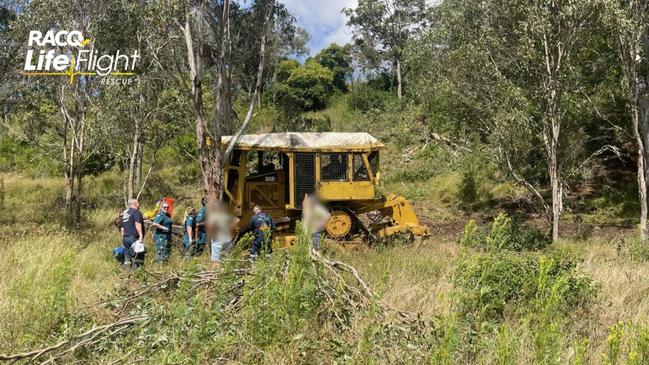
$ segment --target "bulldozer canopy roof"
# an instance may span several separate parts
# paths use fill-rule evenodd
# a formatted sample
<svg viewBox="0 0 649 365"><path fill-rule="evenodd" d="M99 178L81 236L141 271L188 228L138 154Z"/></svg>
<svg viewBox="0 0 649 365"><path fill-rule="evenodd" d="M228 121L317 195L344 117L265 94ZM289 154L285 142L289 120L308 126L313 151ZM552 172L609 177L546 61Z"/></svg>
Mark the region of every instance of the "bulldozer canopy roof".
<svg viewBox="0 0 649 365"><path fill-rule="evenodd" d="M248 150L252 149L263 150L302 151L332 151L336 152L353 151L367 151L381 149L384 145L368 133L349 133L337 132L305 133L289 132L287 133L275 133L242 135L236 144L236 149ZM233 136L223 136L221 142L223 147L228 145Z"/></svg>

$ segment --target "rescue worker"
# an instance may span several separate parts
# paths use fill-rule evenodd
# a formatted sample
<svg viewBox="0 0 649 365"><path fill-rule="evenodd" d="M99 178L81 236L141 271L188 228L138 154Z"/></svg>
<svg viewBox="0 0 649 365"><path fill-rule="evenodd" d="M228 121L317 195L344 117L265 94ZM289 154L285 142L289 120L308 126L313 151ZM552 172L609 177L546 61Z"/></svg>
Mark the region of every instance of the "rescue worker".
<svg viewBox="0 0 649 365"><path fill-rule="evenodd" d="M196 223L195 225L196 210L191 207L186 210L184 221L183 222L184 231L183 240L183 246L186 254L192 254L194 250L195 243L196 237Z"/></svg>
<svg viewBox="0 0 649 365"><path fill-rule="evenodd" d="M132 247L135 242L139 241L141 242L144 238L144 230L143 217L139 209L139 203L137 199L130 199L128 202L129 208L124 211L121 216L122 222L120 229L124 251L123 253L124 257L123 265L130 266L135 255ZM143 264L143 258L142 261L138 260L133 266L138 267Z"/></svg>
<svg viewBox="0 0 649 365"><path fill-rule="evenodd" d="M155 229L153 235L156 253L155 259L159 262L166 262L170 256L172 227L173 223L168 213L169 205L165 202L163 202L159 212L154 219L151 226Z"/></svg>
<svg viewBox="0 0 649 365"><path fill-rule="evenodd" d="M192 255L199 255L202 253L207 241L206 222L207 215L207 211L205 205L205 198L201 198L201 207L198 211L195 217L196 235L195 245L195 249Z"/></svg>
<svg viewBox="0 0 649 365"><path fill-rule="evenodd" d="M250 258L254 261L263 248L267 254L272 253L272 247L271 243L273 230L276 228L275 224L270 216L264 213L259 205L254 205L253 210L254 214L251 218L248 229L252 231L255 237L252 245L250 249Z"/></svg>

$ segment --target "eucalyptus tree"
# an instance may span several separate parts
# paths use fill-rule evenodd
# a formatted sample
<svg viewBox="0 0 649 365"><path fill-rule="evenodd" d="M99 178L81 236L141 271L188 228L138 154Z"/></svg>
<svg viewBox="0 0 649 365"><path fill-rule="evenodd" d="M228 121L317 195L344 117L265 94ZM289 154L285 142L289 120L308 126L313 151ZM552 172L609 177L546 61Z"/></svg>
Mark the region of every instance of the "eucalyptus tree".
<svg viewBox="0 0 649 365"><path fill-rule="evenodd" d="M230 12L230 45L227 56L229 73L233 83L231 87L232 91L230 95L236 102L237 98L236 91L241 91L244 98L249 99L254 92L256 81L256 72L258 68L260 55L259 50L259 36L266 28L263 15L264 2L260 1L250 2L250 8L237 2L232 2ZM299 57L308 54L309 50L307 44L309 37L308 33L298 25L295 18L282 3L275 3L273 22L266 38L265 70L262 82L262 93L270 88L276 81L276 73L280 62L291 57ZM210 23L215 30L212 34L218 34L218 22L212 20ZM211 50L216 53L218 48L210 46Z"/></svg>
<svg viewBox="0 0 649 365"><path fill-rule="evenodd" d="M330 70L334 73L333 80L334 85L338 90L343 92L347 91L347 81L353 71L351 55L351 45L348 44L343 46L334 43L323 49L313 57L313 60Z"/></svg>
<svg viewBox="0 0 649 365"><path fill-rule="evenodd" d="M245 116L230 143L223 151L220 146L221 136L232 127L232 99L228 96L231 90L232 80L229 70L230 61L229 57L232 40L231 35L238 30L233 28L230 16L231 2L227 0L211 3L201 0L188 0L180 7L173 6L166 10L171 13L172 24L181 36L184 47L175 49L175 54L182 54L184 59L182 65L178 65L179 76L183 77L188 69L189 84L185 82L186 88L191 99L191 108L194 118L198 155L206 198L208 202L218 199L222 188L222 166L232 152L235 143L246 128L253 116L253 112L260 93L266 54L266 40L274 21L276 5L274 0L259 0L257 6L250 7L250 15L261 20L263 25L258 41L259 59L254 90ZM214 86L215 102L213 123L209 123L204 100L207 58L206 51L209 42L213 42L211 46L217 50L215 59ZM208 36L210 26L208 16L217 23L217 32ZM211 16L209 12L217 12ZM255 36L249 32L249 36Z"/></svg>
<svg viewBox="0 0 649 365"><path fill-rule="evenodd" d="M437 102L449 104L447 111L463 125L485 140L497 161L516 181L527 188L539 201L552 224L552 237L556 240L559 236L559 224L564 205L563 164L568 155L582 147L562 134L567 126L577 130L578 113L574 112L581 102L585 77L581 74L591 71L580 56L590 46L600 8L594 0L560 0L456 1L450 0L444 2L436 11L438 26L409 49L409 54L414 62L431 64L427 71L413 75L413 82L422 90L428 90ZM545 160L544 174L534 161ZM547 184L550 195L549 202L541 185ZM420 93L416 97L423 100L427 97Z"/></svg>
<svg viewBox="0 0 649 365"><path fill-rule="evenodd" d="M7 102L16 92L18 74L12 71L19 62L18 51L19 47L19 43L17 42L10 26L16 17L16 9L12 7L8 3L5 5L0 5L0 109L4 109L4 106Z"/></svg>
<svg viewBox="0 0 649 365"><path fill-rule="evenodd" d="M144 31L140 26L140 4L127 1L107 2L61 2L60 1L25 1L10 26L15 35L12 41L20 45L19 54L23 57L21 65L14 70L15 74L22 75L21 68L29 62L28 49L38 55L39 50L44 50L66 60L69 64L65 70L45 75L40 73L30 74L15 85L21 85L20 99L25 102L35 96L40 96L40 105L45 106L55 105L47 118L41 117L37 122L45 122L30 143L44 153L56 151L61 162L65 184L65 209L66 223L77 226L81 221L81 210L83 205L84 175L101 171L113 165L112 146L120 144L119 125L105 122L119 110L113 105L128 104L130 91L110 92L120 88L112 84L137 80L132 78L107 77L96 72L101 68L111 74L121 61L120 68L134 69L140 54L135 55L124 63L123 56L137 49L137 34ZM29 42L27 36L39 31L43 41ZM55 35L68 35L65 43L60 36L49 38L48 34ZM71 36L75 31L81 39L71 42ZM28 132L29 124L23 122L22 130ZM43 71L54 71L45 64ZM117 56L118 50L122 56L120 62ZM116 103L109 103L111 96ZM105 64L110 60L110 68ZM133 113L136 118L141 114Z"/></svg>
<svg viewBox="0 0 649 365"><path fill-rule="evenodd" d="M392 66L396 79L398 99L402 98L402 74L404 50L408 41L417 35L428 26L427 19L427 5L425 0L359 0L357 7L342 9L349 19L347 25L353 29L353 36L355 44L368 68L379 69L387 62Z"/></svg>
<svg viewBox="0 0 649 365"><path fill-rule="evenodd" d="M60 121L50 132L60 139L55 145L60 154L63 165L63 173L65 181L65 222L70 225L78 225L81 220L84 166L100 143L94 137L92 131L96 125L92 110L94 106L91 99L96 92L98 84L93 78L87 75L72 76L34 77L24 81L31 88L45 92L58 108L57 115ZM60 30L68 31L77 30L85 34L91 34L96 31L97 20L104 15L102 7L89 3L76 4L65 2L38 1L25 3L12 25L23 38L32 30L38 30L44 33L49 30L56 32ZM20 39L23 56L27 45L27 39ZM77 51L81 46L72 46L70 51ZM30 97L27 92L21 97Z"/></svg>
<svg viewBox="0 0 649 365"><path fill-rule="evenodd" d="M135 68L136 77L107 85L102 90L102 108L109 113L108 118L121 127L117 144L121 147L120 159L125 161L124 168L126 172L125 187L125 200L136 197L143 187L143 169L145 149L149 147L154 151L171 136L165 134L161 125L151 125L159 122L156 118L160 110L160 98L165 89L173 86L173 82L165 87L165 83L170 80L169 71L174 66L170 59L169 41L165 36L165 28L156 20L158 8L154 2L118 0L113 2L106 10L110 14L102 19L107 23L101 23L97 26L100 32L97 36L101 41L102 50L118 51L132 53L136 51L140 56L140 61ZM165 125L165 131L170 126Z"/></svg>
<svg viewBox="0 0 649 365"><path fill-rule="evenodd" d="M648 214L649 162L649 153L648 148L649 138L649 63L647 59L649 55L649 2L645 0L628 0L620 1L606 0L605 25L609 26L616 44L621 65L624 71L624 89L627 95L627 107L631 122L631 126L637 151L637 176L640 207L640 233L643 240L647 239L649 229L647 221Z"/></svg>

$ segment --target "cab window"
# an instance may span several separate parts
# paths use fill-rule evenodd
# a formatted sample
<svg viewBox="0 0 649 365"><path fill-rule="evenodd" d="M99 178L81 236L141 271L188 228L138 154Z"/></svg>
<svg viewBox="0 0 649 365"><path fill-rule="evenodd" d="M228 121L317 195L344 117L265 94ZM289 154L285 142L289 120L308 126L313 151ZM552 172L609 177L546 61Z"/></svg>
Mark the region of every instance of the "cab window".
<svg viewBox="0 0 649 365"><path fill-rule="evenodd" d="M335 153L330 154L321 154L320 157L321 174L320 175L322 181L348 181L347 169L348 167L348 158L347 154Z"/></svg>
<svg viewBox="0 0 649 365"><path fill-rule="evenodd" d="M379 153L378 151L374 151L369 154L368 159L369 164L372 171L372 174L375 175L378 173L379 169Z"/></svg>
<svg viewBox="0 0 649 365"><path fill-rule="evenodd" d="M247 176L248 177L261 174L268 174L283 169L284 164L284 160L288 160L286 154L273 151L255 151L248 153Z"/></svg>
<svg viewBox="0 0 649 365"><path fill-rule="evenodd" d="M353 155L353 181L368 181L370 180L368 172L364 162L362 154L357 153Z"/></svg>

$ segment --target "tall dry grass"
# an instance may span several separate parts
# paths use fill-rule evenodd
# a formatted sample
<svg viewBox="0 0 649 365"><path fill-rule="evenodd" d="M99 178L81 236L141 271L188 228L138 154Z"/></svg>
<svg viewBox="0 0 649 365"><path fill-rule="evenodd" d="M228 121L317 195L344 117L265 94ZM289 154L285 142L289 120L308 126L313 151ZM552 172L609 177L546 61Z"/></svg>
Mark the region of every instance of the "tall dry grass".
<svg viewBox="0 0 649 365"><path fill-rule="evenodd" d="M414 244L398 244L345 250L328 241L326 254L355 266L387 304L435 322L437 327L438 345L430 357L432 363L540 363L536 353L540 341L555 341L561 363L644 363L645 347L649 348L649 263L642 255L629 255L629 247L620 247L620 238L595 238L584 241L566 240L548 247L548 251L563 250L582 260L578 267L579 272L591 278L599 289L594 305L588 312L571 314L575 320L562 328L538 327L538 321L509 316L496 325L489 325L468 337L466 324L458 315L456 289L452 281L459 260L485 254L477 250L461 248L454 232L437 232L436 235ZM72 330L80 322L101 322L109 316L107 310L97 304L131 282L133 273L118 267L111 255L111 249L120 244L117 232L111 224L118 202L112 207L105 206L86 211L84 223L79 230L67 230L60 223L61 207L56 198L62 194L61 181L54 179L28 179L8 174L4 178L5 194L0 221L0 315L0 352L4 353L44 344ZM207 265L207 255L189 260L180 256L176 245L168 265L155 265L149 253L146 265L148 271L179 271ZM184 198L176 207L176 220L180 221L185 206L198 203L195 198ZM269 356L280 363L288 361L281 351ZM417 208L423 210L432 209L425 199ZM472 340L472 355L461 346ZM453 219L453 213L441 214L445 221ZM153 253L151 239L147 236L146 247ZM623 241L630 245L634 239L627 237ZM444 211L437 204L435 210Z"/></svg>

